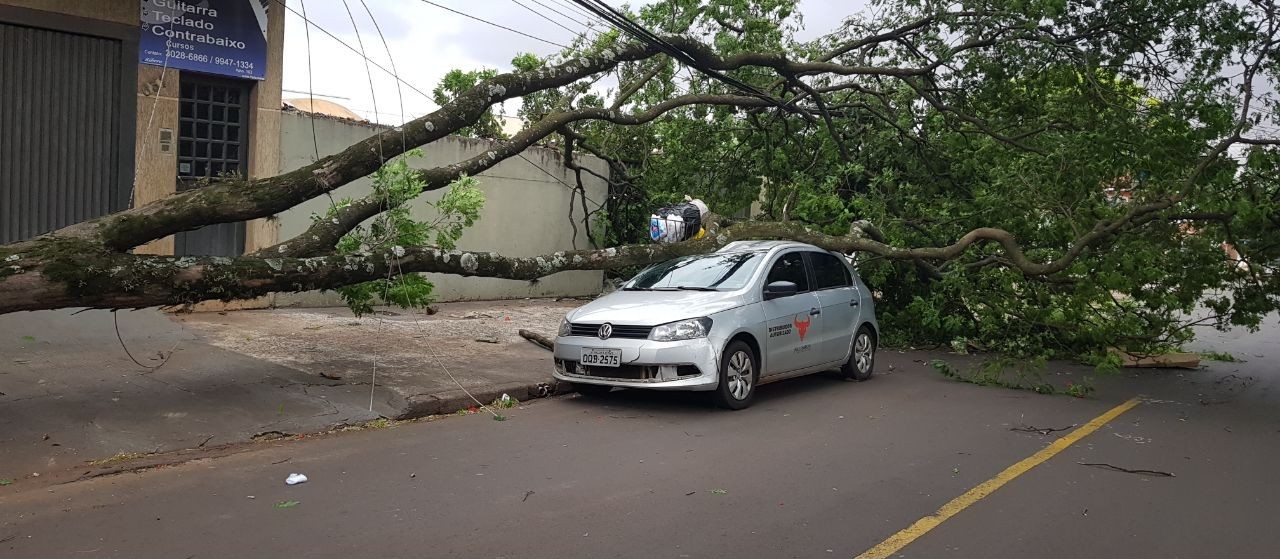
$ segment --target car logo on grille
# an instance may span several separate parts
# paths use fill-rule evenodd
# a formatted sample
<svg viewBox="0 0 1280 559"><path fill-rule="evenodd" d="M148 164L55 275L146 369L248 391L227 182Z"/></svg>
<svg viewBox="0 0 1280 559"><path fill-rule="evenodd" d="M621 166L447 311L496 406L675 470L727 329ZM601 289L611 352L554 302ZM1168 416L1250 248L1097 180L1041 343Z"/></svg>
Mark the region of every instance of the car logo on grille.
<svg viewBox="0 0 1280 559"><path fill-rule="evenodd" d="M603 340L609 338L612 334L613 327L610 323L606 323L601 325L598 331L598 337Z"/></svg>

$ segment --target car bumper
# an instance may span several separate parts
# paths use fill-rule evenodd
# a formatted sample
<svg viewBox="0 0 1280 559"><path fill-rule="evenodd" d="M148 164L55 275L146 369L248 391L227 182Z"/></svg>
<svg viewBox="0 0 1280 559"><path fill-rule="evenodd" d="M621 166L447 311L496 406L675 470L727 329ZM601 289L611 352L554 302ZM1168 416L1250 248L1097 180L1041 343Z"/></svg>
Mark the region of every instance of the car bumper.
<svg viewBox="0 0 1280 559"><path fill-rule="evenodd" d="M672 342L616 338L607 340L578 336L558 337L555 342L553 376L558 380L576 383L663 390L714 390L718 384L719 352L712 341L705 338ZM586 367L579 365L583 349L621 349L621 367Z"/></svg>

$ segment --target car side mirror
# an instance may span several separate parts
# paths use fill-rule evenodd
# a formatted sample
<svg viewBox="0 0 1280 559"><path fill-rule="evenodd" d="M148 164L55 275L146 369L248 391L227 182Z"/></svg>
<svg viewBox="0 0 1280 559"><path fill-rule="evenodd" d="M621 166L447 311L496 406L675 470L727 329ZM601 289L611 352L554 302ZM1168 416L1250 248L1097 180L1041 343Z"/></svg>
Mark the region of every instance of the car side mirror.
<svg viewBox="0 0 1280 559"><path fill-rule="evenodd" d="M768 284L765 288L764 296L765 300L769 300L792 296L798 293L798 287L795 283L786 281L777 281Z"/></svg>

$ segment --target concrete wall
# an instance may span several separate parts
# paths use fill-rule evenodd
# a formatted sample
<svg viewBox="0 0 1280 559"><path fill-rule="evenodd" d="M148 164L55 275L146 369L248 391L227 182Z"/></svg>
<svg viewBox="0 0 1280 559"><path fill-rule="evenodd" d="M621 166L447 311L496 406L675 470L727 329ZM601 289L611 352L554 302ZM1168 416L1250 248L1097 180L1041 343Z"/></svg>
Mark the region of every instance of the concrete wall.
<svg viewBox="0 0 1280 559"><path fill-rule="evenodd" d="M566 250L590 248L583 226L580 202L574 202L578 232L576 246L567 213L571 198L570 185L577 184L572 171L564 167L557 152L543 148L530 148L520 157L510 158L477 177L487 199L479 221L462 235L459 249L490 251L513 256L532 256ZM521 281L428 274L441 301L560 296L595 295L601 291L603 276L601 272L579 271L551 275L534 285ZM315 144L322 157L336 152L385 128L287 111L281 114L281 171L290 171L315 161ZM424 157L412 164L416 167L444 166L482 153L491 145L489 141L449 137L423 147ZM301 233L311 224L311 214L325 214L331 202L325 196L289 210L278 217L279 237L282 241ZM342 304L335 293L277 294L276 305L329 306ZM596 209L607 198L607 183L584 173L589 208ZM360 198L372 191L368 178L335 190L333 199ZM414 204L414 216L423 219L433 217L432 210L420 200ZM608 172L606 163L591 158L585 164L603 175ZM426 193L422 198L434 202L443 191ZM316 144L311 140L314 125Z"/></svg>

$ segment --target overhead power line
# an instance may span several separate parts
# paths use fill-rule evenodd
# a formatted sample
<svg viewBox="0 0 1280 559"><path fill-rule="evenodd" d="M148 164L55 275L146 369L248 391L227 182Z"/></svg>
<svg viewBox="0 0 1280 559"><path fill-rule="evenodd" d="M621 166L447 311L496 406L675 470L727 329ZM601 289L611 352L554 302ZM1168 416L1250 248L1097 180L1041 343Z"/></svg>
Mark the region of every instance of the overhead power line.
<svg viewBox="0 0 1280 559"><path fill-rule="evenodd" d="M589 30L591 29L591 25L580 20L572 16L560 11L555 8L544 3L540 0L530 0L534 3L572 22ZM589 21L591 17L587 16Z"/></svg>
<svg viewBox="0 0 1280 559"><path fill-rule="evenodd" d="M281 90L287 93L305 94L311 96L326 97L336 99L349 100L352 98L309 91L299 90L285 88Z"/></svg>
<svg viewBox="0 0 1280 559"><path fill-rule="evenodd" d="M577 6L570 1L562 0L549 0L549 1L584 17L589 21L593 21L593 17L591 13L585 11L581 8Z"/></svg>
<svg viewBox="0 0 1280 559"><path fill-rule="evenodd" d="M496 23L481 18L437 3L430 0L420 0L421 2L450 12L471 19L529 38L558 47L568 49L568 46L545 39Z"/></svg>
<svg viewBox="0 0 1280 559"><path fill-rule="evenodd" d="M538 11L525 4L519 0L510 0L514 3L528 11L549 22L560 27L565 30L578 36L582 36L583 32L576 31L570 28L565 25L541 12Z"/></svg>
<svg viewBox="0 0 1280 559"><path fill-rule="evenodd" d="M365 55L358 49L354 47L323 27L319 25L285 3L284 0L272 0L272 1L301 18L309 25L319 30L378 69L391 76L398 82L408 87L412 90L418 93L428 100L434 99L422 90L403 80L394 72L388 69Z"/></svg>
<svg viewBox="0 0 1280 559"><path fill-rule="evenodd" d="M791 107L758 88L709 67L697 60L691 55L653 33L624 14L601 0L571 0L576 4L591 12L624 33L661 51L677 61L737 90L747 95L757 97L788 111L792 111Z"/></svg>

